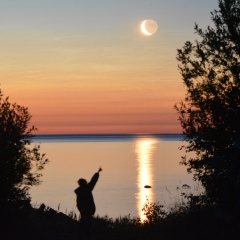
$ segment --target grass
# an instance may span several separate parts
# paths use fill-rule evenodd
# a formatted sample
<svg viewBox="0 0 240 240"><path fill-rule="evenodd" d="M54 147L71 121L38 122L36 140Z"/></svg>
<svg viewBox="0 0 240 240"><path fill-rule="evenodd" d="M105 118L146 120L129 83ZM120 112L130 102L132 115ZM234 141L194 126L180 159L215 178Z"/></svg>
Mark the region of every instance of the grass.
<svg viewBox="0 0 240 240"><path fill-rule="evenodd" d="M114 219L108 216L101 217L96 215L93 219L92 228L92 239L95 240L123 240L148 240L157 239L170 240L175 239L179 240L183 239L210 240L232 240L239 239L240 233L240 221L238 215L234 218L226 219L223 215L220 217L215 208L194 204L190 205L185 203L179 203L172 207L169 211L165 211L163 206L157 203L153 203L147 202L143 208L146 218L144 222L137 218L130 217L130 215ZM9 208L1 217L3 221L1 225L4 230L1 236L3 240L13 240L17 239L32 240L78 240L78 235L79 223L76 218L76 214L72 211L67 215L47 207L43 206L39 208L22 207L21 209Z"/></svg>

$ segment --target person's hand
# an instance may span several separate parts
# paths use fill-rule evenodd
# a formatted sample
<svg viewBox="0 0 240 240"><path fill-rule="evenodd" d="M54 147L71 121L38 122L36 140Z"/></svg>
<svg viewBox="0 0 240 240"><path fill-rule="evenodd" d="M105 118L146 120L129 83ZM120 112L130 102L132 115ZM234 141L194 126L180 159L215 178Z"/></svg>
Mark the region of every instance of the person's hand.
<svg viewBox="0 0 240 240"><path fill-rule="evenodd" d="M102 169L100 165L98 172L98 173L102 171Z"/></svg>

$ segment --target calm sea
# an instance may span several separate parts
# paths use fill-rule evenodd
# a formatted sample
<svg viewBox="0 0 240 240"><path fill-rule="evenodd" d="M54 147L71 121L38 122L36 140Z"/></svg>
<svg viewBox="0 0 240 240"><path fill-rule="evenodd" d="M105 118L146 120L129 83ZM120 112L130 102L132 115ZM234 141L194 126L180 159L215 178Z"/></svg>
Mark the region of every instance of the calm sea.
<svg viewBox="0 0 240 240"><path fill-rule="evenodd" d="M183 135L179 134L164 134L150 135L142 134L134 135L130 134L92 135L57 135L35 135L33 144L41 143L41 152L46 154L50 161L43 172L42 185L31 188L32 204L38 206L42 203L56 210L59 208L63 212L77 211L74 191L78 186L76 181L80 178L85 178L88 182L101 165L103 169L98 182L93 192L97 209L96 214L102 216L107 215L114 218L127 215L143 217L141 209L148 198L150 202L158 202L165 205L167 208L176 202L182 200L181 192L186 191L198 191L198 186L192 180L192 175L187 174L186 167L179 164L181 157L184 153L178 149L183 143ZM190 188L181 187L186 183ZM145 188L146 185L151 188Z"/></svg>

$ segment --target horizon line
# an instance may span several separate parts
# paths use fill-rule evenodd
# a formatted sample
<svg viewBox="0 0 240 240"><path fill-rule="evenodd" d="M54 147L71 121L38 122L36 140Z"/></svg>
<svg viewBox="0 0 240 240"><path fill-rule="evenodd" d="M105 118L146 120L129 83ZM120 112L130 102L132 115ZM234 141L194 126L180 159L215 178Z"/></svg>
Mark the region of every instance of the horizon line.
<svg viewBox="0 0 240 240"><path fill-rule="evenodd" d="M36 133L38 134L31 133L31 135L184 135L184 133Z"/></svg>

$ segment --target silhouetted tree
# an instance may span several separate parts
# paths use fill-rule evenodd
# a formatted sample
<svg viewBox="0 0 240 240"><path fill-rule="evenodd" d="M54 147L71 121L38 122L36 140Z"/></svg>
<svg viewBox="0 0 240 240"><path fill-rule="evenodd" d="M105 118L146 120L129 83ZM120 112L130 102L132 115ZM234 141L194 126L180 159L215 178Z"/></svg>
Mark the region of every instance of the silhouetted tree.
<svg viewBox="0 0 240 240"><path fill-rule="evenodd" d="M206 189L205 198L209 204L228 204L227 199L233 203L234 199L238 199L240 188L239 184L240 178L240 69L240 0L218 0L219 9L211 12L211 18L213 22L213 27L209 27L204 31L195 24L195 30L198 36L197 40L194 42L187 41L182 49L178 49L177 59L180 63L179 68L184 84L187 88L187 92L184 100L175 105L182 126L186 144L181 148L185 149L186 155L182 157L182 163L188 167L188 172L193 172L195 180L199 180Z"/></svg>
<svg viewBox="0 0 240 240"><path fill-rule="evenodd" d="M8 98L4 98L0 89L0 194L1 204L11 203L20 200L30 200L29 192L30 186L37 185L40 183L41 172L48 161L43 154L40 154L40 145L31 145L33 136L31 132L37 129L33 126L29 129L28 127L31 117L27 108L20 106L15 103L13 104L9 102Z"/></svg>

